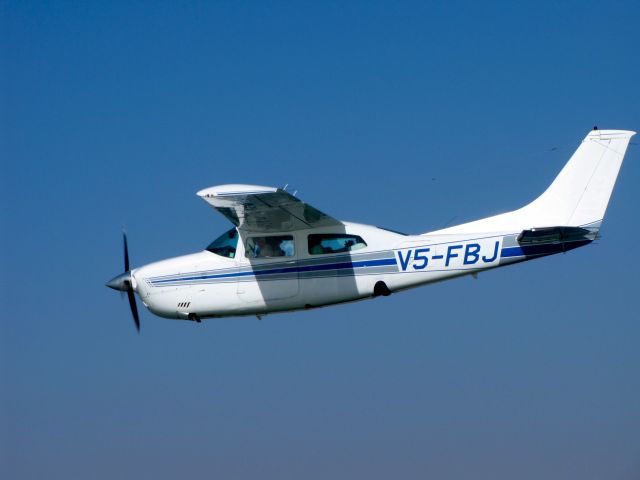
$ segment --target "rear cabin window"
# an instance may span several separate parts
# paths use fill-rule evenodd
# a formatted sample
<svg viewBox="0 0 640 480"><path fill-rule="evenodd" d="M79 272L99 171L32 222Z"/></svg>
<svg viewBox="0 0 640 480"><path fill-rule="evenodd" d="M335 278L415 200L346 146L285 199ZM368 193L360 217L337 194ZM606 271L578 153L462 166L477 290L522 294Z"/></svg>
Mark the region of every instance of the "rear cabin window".
<svg viewBox="0 0 640 480"><path fill-rule="evenodd" d="M245 249L245 254L247 258L262 258L285 257L291 257L295 255L294 241L293 236L255 236L247 238Z"/></svg>
<svg viewBox="0 0 640 480"><path fill-rule="evenodd" d="M366 242L361 237L356 235L326 233L328 234L310 234L308 237L308 252L313 255L320 254L327 254L347 252L360 249L367 246Z"/></svg>

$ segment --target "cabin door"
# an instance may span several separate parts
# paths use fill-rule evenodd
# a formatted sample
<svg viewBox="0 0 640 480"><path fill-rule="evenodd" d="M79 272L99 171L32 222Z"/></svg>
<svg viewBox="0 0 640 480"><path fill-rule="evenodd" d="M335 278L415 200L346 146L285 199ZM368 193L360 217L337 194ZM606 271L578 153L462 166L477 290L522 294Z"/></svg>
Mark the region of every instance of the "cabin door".
<svg viewBox="0 0 640 480"><path fill-rule="evenodd" d="M240 300L250 303L260 303L287 299L297 296L299 292L299 278L297 262L297 243L294 233L278 234L263 234L246 234L241 238L243 246L243 254L238 258L239 266L239 273L237 287L237 294Z"/></svg>

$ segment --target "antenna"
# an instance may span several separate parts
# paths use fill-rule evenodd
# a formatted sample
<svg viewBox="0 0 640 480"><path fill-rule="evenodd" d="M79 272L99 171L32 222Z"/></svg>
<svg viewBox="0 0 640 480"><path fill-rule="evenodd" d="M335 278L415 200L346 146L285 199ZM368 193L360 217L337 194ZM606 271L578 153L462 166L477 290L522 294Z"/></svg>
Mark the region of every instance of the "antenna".
<svg viewBox="0 0 640 480"><path fill-rule="evenodd" d="M291 190L293 190L294 191L290 194L295 197L297 195L298 191L298 190L295 186L291 186ZM283 191L287 191L287 190L290 186L290 184L288 182L282 189Z"/></svg>

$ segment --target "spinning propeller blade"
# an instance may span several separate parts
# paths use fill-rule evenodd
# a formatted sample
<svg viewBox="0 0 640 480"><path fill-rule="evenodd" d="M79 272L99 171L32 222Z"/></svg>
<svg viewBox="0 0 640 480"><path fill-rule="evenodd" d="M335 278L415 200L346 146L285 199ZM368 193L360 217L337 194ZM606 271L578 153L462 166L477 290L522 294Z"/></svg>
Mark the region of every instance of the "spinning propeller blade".
<svg viewBox="0 0 640 480"><path fill-rule="evenodd" d="M123 231L124 251L124 271L127 272L129 271L129 264L128 249L126 232L124 231Z"/></svg>
<svg viewBox="0 0 640 480"><path fill-rule="evenodd" d="M133 289L129 289L127 292L129 303L133 317L136 328L139 333L140 330L140 322L136 304L135 295Z"/></svg>
<svg viewBox="0 0 640 480"><path fill-rule="evenodd" d="M129 262L127 238L126 234L123 230L124 254L124 264L125 272L115 277L105 284L110 288L127 293L129 304L136 328L139 333L140 330L140 321L135 298L135 294L132 282L132 275L129 269Z"/></svg>

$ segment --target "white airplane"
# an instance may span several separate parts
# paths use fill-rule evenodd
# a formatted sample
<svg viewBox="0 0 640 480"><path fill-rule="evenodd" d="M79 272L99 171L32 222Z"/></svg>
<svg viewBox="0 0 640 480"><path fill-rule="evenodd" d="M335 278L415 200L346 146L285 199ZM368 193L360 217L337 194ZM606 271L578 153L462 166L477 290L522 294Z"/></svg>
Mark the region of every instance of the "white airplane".
<svg viewBox="0 0 640 480"><path fill-rule="evenodd" d="M249 185L222 185L201 190L197 194L233 223L234 227L213 241L204 251L161 261L130 270L126 235L124 239L125 272L106 283L111 288L127 292L136 327L140 327L134 291L151 312L165 318L194 320L232 316L255 315L259 318L269 313L301 310L387 295L410 288L566 251L589 244L596 239L630 139L636 132L594 129L585 138L551 185L537 199L520 209L451 227L418 235L406 235L368 225L340 221L310 206L282 189Z"/></svg>

